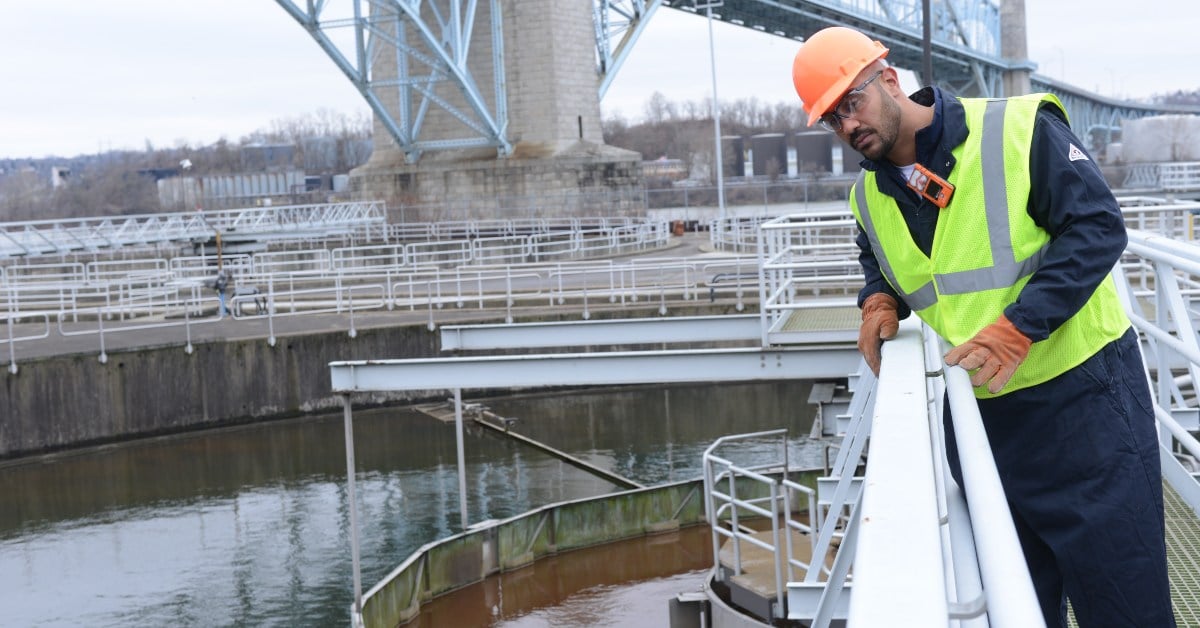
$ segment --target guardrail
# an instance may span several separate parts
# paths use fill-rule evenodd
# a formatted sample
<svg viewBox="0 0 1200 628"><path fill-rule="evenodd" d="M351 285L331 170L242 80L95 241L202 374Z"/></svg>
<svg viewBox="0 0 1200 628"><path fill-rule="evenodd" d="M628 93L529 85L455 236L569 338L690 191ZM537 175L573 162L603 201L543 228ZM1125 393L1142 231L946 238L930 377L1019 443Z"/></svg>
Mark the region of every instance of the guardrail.
<svg viewBox="0 0 1200 628"><path fill-rule="evenodd" d="M822 525L822 514L816 504L816 490L788 479L787 429L722 437L707 448L703 455L706 518L712 530L714 569L723 582L732 576L723 573L720 555L722 538L730 539L733 550L733 577L743 573L742 543L758 547L773 554L773 575L777 592L784 592L784 583L794 579L795 570L821 569L824 555L817 553L817 531ZM730 460L730 454L717 454L729 444L776 437L780 448L780 457L763 463L739 465ZM770 527L770 541L763 541L742 525L738 518L746 516L768 520ZM809 541L811 559L807 562L800 560L793 546L792 531L806 536ZM798 493L806 502L807 521L798 519L794 497ZM787 616L786 604L776 603L774 617L781 619ZM772 470L779 471L780 477L763 475Z"/></svg>
<svg viewBox="0 0 1200 628"><path fill-rule="evenodd" d="M1181 496L1200 514L1200 443L1190 432L1200 431L1200 409L1195 406L1196 385L1200 380L1200 343L1194 318L1194 304L1200 293L1200 247L1157 235L1131 230L1127 252L1139 258L1138 272L1114 272L1119 292L1124 300L1130 319L1145 339L1147 371L1151 386L1157 397L1156 412L1160 428L1160 441L1163 447L1163 474Z"/></svg>
<svg viewBox="0 0 1200 628"><path fill-rule="evenodd" d="M517 306L582 306L585 320L596 305L654 302L665 315L670 304L694 301L707 292L710 299L733 298L741 311L754 280L746 278L755 263L752 258L696 259L665 257L619 263L609 260L573 260L584 255L614 255L651 250L670 241L665 224L651 223L598 228L597 224L617 225L625 220L574 220L583 231L507 237L275 251L255 255L237 254L223 256L223 267L230 272L229 305L234 320L267 319L267 343L275 344L275 322L281 317L331 313L346 316L347 333L354 337L362 313L386 310L427 311L431 330L438 310L469 307L491 310L510 322ZM44 264L16 264L0 268L0 299L7 322L14 324L14 337L27 344L51 336L95 336L97 353L104 359L106 338L154 329L178 328L180 342L190 350L193 326L216 320L217 298L211 283L217 260L215 256L190 256L166 259L154 258ZM58 322L53 335L25 330L37 317ZM722 282L705 290L707 277L732 272L743 278L735 282ZM0 335L0 344L9 343L9 368L16 368L14 343ZM484 231L489 225L471 227L454 225L440 231Z"/></svg>
<svg viewBox="0 0 1200 628"><path fill-rule="evenodd" d="M1129 165L1126 170L1126 177L1121 186L1128 188L1139 188L1157 190L1162 190L1168 192L1190 192L1200 190L1200 162L1164 162L1160 163L1142 163Z"/></svg>

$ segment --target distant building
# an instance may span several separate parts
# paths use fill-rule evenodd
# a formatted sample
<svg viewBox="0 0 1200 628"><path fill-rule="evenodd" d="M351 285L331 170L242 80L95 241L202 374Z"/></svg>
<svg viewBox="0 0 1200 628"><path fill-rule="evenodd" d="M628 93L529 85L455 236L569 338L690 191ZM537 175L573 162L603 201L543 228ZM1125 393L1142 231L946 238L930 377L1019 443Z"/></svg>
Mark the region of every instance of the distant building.
<svg viewBox="0 0 1200 628"><path fill-rule="evenodd" d="M680 159L670 159L663 157L656 160L647 161L643 161L641 167L643 178L649 180L664 180L673 181L682 179L687 177L688 170L686 164Z"/></svg>
<svg viewBox="0 0 1200 628"><path fill-rule="evenodd" d="M66 184L71 176L71 168L64 166L51 166L50 179L52 188L56 189Z"/></svg>
<svg viewBox="0 0 1200 628"><path fill-rule="evenodd" d="M292 168L297 148L291 144L271 144L259 143L246 145L241 148L241 158L244 170L249 171L264 171L287 170Z"/></svg>

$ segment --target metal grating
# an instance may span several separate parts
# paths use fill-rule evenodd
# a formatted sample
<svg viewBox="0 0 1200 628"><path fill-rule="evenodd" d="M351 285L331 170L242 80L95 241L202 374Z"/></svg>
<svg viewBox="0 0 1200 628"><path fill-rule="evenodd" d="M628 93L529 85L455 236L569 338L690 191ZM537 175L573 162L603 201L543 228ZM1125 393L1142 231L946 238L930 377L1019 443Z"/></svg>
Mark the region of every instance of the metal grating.
<svg viewBox="0 0 1200 628"><path fill-rule="evenodd" d="M785 323L781 326L780 331L790 332L807 331L857 330L861 322L859 309L855 306L845 307L815 308L797 310L790 314Z"/></svg>
<svg viewBox="0 0 1200 628"><path fill-rule="evenodd" d="M1172 600L1177 625L1181 628L1200 626L1200 518L1182 499L1168 483L1164 482L1164 516L1166 527L1166 548ZM1072 612L1068 614L1068 625L1072 628L1079 628Z"/></svg>
<svg viewBox="0 0 1200 628"><path fill-rule="evenodd" d="M1200 626L1200 518L1168 484L1164 483L1164 504L1166 528L1166 544L1169 575L1172 591L1172 600L1178 626Z"/></svg>

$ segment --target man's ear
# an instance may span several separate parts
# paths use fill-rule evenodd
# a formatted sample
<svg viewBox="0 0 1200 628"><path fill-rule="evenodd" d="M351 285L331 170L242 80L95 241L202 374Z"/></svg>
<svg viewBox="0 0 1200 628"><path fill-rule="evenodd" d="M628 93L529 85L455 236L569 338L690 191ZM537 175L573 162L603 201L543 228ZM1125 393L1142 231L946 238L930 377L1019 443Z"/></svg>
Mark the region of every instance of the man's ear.
<svg viewBox="0 0 1200 628"><path fill-rule="evenodd" d="M889 65L889 66L883 69L879 80L881 80L886 86L888 92L894 95L901 90L898 74L895 68Z"/></svg>

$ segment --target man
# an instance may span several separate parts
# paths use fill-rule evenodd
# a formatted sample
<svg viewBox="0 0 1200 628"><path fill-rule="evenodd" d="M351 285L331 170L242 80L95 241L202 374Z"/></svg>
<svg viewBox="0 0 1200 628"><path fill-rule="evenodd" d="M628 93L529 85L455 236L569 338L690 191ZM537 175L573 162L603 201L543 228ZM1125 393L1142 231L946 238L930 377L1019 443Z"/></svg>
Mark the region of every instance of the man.
<svg viewBox="0 0 1200 628"><path fill-rule="evenodd" d="M960 99L931 86L906 97L894 69L885 64L888 48L855 30L835 26L816 33L802 45L793 62L793 80L811 124L819 122L866 158L849 200L859 225L858 246L866 284L859 297L863 320L858 347L878 375L882 342L896 334L898 321L914 312L953 346L945 360L969 372L1042 611L1048 626L1065 626L1068 597L1080 626L1174 627L1166 569L1161 478L1153 412L1136 337L1108 275L1127 243L1120 209L1096 165L1070 130L1060 101L1048 93L994 100ZM959 461L946 405L947 450L953 476L961 483Z"/></svg>
<svg viewBox="0 0 1200 628"><path fill-rule="evenodd" d="M226 303L226 296L229 280L229 274L227 270L221 268L214 279L214 289L217 291L219 299L219 307L218 318L223 318L229 314Z"/></svg>

